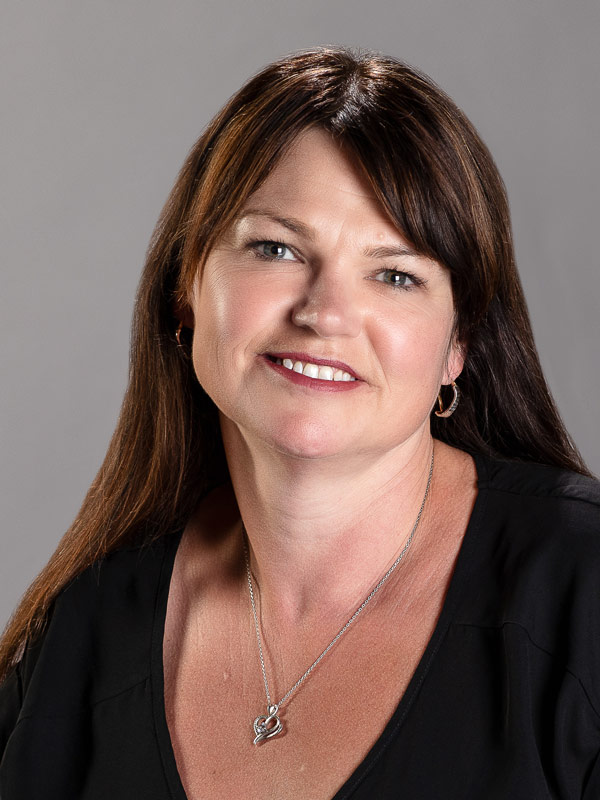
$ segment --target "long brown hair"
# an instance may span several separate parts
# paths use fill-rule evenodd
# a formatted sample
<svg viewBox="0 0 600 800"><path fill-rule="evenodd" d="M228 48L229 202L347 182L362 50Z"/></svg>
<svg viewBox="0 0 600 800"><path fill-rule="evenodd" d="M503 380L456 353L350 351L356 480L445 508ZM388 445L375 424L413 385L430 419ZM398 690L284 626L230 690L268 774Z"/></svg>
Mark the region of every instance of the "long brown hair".
<svg viewBox="0 0 600 800"><path fill-rule="evenodd" d="M449 419L430 418L433 436L463 450L560 466L589 474L563 425L543 377L514 260L505 188L489 153L466 117L428 77L394 59L335 48L320 48L286 57L264 69L238 92L210 124L188 156L154 232L136 301L132 334L129 384L118 423L105 459L74 522L43 571L28 590L5 631L0 648L0 677L17 661L26 641L41 632L54 598L71 579L96 560L134 540L149 541L183 526L204 493L229 477L215 407L196 381L189 356L175 340L175 307L184 305L197 270L251 193L262 183L297 136L311 126L330 132L363 167L384 210L417 250L442 264L450 271L457 317L457 334L468 355L459 381L463 395L459 410Z"/></svg>

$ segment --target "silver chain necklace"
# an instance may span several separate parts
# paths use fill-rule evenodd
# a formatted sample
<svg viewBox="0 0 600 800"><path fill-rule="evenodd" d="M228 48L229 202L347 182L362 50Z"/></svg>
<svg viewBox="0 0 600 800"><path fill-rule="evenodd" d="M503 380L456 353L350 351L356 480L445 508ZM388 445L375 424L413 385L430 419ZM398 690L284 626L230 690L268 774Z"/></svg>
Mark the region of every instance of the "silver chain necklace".
<svg viewBox="0 0 600 800"><path fill-rule="evenodd" d="M394 562L344 625L317 658L277 703L272 703L267 678L259 624L254 595L247 541L247 534L242 523L243 544L248 584L263 679L265 688L267 709L266 714L258 716L253 723L254 737L254 744L257 745L277 735L283 731L283 725L278 713L280 708L301 685L362 612L367 605L385 583L404 557L410 546L420 521L429 491L432 478L434 463L433 450L425 492L417 517L410 533L402 549Z"/></svg>

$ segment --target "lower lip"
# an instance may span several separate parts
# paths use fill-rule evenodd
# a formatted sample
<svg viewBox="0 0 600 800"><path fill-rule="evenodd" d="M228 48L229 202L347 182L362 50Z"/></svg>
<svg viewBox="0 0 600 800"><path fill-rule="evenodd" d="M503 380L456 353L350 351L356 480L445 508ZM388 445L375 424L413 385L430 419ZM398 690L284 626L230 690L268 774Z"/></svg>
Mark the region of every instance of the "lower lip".
<svg viewBox="0 0 600 800"><path fill-rule="evenodd" d="M272 361L266 355L263 359L267 365L293 383L319 391L330 392L350 391L356 389L363 382L359 380L347 381L333 381L311 378L301 373L296 372Z"/></svg>

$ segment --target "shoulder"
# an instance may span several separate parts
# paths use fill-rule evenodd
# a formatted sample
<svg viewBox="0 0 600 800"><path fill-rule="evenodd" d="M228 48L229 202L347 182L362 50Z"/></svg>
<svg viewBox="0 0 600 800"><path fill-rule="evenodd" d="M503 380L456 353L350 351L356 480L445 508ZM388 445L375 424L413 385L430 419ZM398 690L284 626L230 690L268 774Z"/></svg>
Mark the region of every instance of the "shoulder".
<svg viewBox="0 0 600 800"><path fill-rule="evenodd" d="M600 509L600 482L594 478L556 467L534 463L503 460L476 455L475 459L478 473L480 486L495 491L527 497L552 497L585 503Z"/></svg>
<svg viewBox="0 0 600 800"><path fill-rule="evenodd" d="M578 578L581 588L595 586L600 565L600 483L595 479L573 472L539 464L504 461L478 457L476 461L479 491L483 494L489 536L495 538L505 561L510 562L512 571L517 574L526 571L530 580L552 579L555 589L557 579Z"/></svg>
<svg viewBox="0 0 600 800"><path fill-rule="evenodd" d="M506 602L504 608L514 609L516 605L528 606L534 601L556 611L561 603L576 606L590 602L600 603L600 594L597 589L600 570L600 484L595 479L573 472L539 464L506 461L475 455L479 494L473 518L471 541L479 569L503 592Z"/></svg>
<svg viewBox="0 0 600 800"><path fill-rule="evenodd" d="M161 575L173 538L169 536L151 543L116 551L90 566L74 578L59 594L54 602L47 628L39 641L35 641L23 659L24 713L53 715L72 712L82 703L92 705L143 681L149 676L155 610L161 585Z"/></svg>
<svg viewBox="0 0 600 800"><path fill-rule="evenodd" d="M537 541L546 542L548 546L562 544L574 554L579 547L590 554L595 553L600 557L600 484L597 480L574 472L540 464L504 461L476 456L479 490L485 494L487 504L492 507L506 529L518 532L524 542L531 536Z"/></svg>
<svg viewBox="0 0 600 800"><path fill-rule="evenodd" d="M90 625L94 635L101 639L122 638L151 623L162 572L170 550L175 548L178 536L165 536L155 540L116 550L91 565L74 578L61 592L56 599L53 621L59 616L62 622Z"/></svg>
<svg viewBox="0 0 600 800"><path fill-rule="evenodd" d="M126 600L126 607L146 602L148 598L154 591L162 568L165 555L174 540L170 535L152 541L144 542L115 550L92 564L72 579L58 595L56 603L58 607L71 607L76 614L78 608L85 612L92 610L98 611L109 610L116 604L121 608Z"/></svg>
<svg viewBox="0 0 600 800"><path fill-rule="evenodd" d="M518 463L475 457L484 507L478 531L478 567L485 578L480 584L479 619L495 626L517 625L526 632L531 643L550 656L565 663L590 691L596 708L600 710L600 689L596 676L600 660L600 484L595 479L560 469L536 464Z"/></svg>
<svg viewBox="0 0 600 800"><path fill-rule="evenodd" d="M480 509L485 530L481 533L494 549L494 561L509 570L514 579L526 576L528 581L549 582L547 586L557 588L556 581L576 580L581 590L595 588L600 567L600 484L597 480L574 472L540 464L507 461L475 456L479 492L481 496Z"/></svg>

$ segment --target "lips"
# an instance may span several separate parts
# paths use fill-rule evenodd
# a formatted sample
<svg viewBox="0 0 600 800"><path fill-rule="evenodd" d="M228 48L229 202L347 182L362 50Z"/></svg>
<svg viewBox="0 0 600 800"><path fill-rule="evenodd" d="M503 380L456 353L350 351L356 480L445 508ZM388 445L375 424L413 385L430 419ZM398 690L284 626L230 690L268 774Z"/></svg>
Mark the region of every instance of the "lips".
<svg viewBox="0 0 600 800"><path fill-rule="evenodd" d="M301 362L304 364L313 364L317 366L326 366L330 367L334 370L340 370L347 373L357 381L362 380L358 374L346 363L338 360L323 358L303 352L291 351L278 351L276 352L270 352L265 354L268 358L274 361L278 359L288 359L294 362Z"/></svg>

